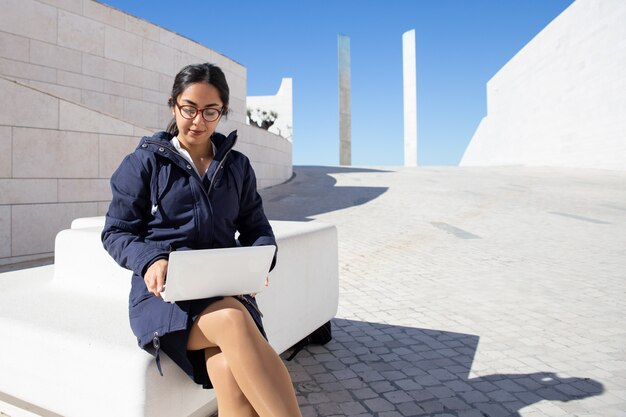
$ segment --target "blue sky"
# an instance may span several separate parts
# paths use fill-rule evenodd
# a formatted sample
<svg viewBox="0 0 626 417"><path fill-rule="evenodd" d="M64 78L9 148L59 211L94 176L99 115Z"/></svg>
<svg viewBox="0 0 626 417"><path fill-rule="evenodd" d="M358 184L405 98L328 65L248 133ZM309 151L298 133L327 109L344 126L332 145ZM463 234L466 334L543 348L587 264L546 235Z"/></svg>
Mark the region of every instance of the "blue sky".
<svg viewBox="0 0 626 417"><path fill-rule="evenodd" d="M247 66L249 96L276 94L282 77L293 77L294 116L293 161L295 165L335 165L339 163L338 110L337 34L349 35L351 44L352 140L352 165L403 165L402 33L413 28L416 32L418 131L418 159L420 165L457 165L479 122L486 114L486 83L498 70L551 21L571 4L574 0L323 0L303 2L278 0L270 2L235 1L194 2L101 0L106 4L159 25L203 44Z"/></svg>

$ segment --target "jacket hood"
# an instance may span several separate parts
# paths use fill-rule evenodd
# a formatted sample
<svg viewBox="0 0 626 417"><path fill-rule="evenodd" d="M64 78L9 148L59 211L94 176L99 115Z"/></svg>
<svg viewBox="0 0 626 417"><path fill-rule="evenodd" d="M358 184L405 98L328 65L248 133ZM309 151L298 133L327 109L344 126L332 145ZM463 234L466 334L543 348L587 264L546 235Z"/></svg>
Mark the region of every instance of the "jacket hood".
<svg viewBox="0 0 626 417"><path fill-rule="evenodd" d="M216 152L214 159L219 161L223 159L226 154L235 146L238 136L236 129L226 136L217 132L212 133L211 140L215 146ZM152 142L173 149L171 146L170 141L174 136L172 134L165 131L156 132L152 137L143 137L138 145L137 149L146 147L142 145L147 141Z"/></svg>

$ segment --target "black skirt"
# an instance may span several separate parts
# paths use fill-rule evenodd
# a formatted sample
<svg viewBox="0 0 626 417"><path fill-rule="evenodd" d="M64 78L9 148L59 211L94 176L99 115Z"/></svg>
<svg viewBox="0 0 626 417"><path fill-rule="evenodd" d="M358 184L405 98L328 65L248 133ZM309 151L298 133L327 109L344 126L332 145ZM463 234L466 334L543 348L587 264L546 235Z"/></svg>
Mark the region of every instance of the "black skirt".
<svg viewBox="0 0 626 417"><path fill-rule="evenodd" d="M186 329L165 334L160 337L160 350L168 355L186 374L190 376L195 383L202 385L206 389L214 388L207 371L204 354L204 350L187 350L187 344L192 326L197 317L211 304L219 300L223 299L223 297L215 297L213 298L187 301L178 303L180 307L188 312L188 319ZM251 296L245 295L234 298L242 303L250 314L262 335L266 340L267 337L263 327L261 315L255 299ZM151 344L143 348L152 354L156 354Z"/></svg>

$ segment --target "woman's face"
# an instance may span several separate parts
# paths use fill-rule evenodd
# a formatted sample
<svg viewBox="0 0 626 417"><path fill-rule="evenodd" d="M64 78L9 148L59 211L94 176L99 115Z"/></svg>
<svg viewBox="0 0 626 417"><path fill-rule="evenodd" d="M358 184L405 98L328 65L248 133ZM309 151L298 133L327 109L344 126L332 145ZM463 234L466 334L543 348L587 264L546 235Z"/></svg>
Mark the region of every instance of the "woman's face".
<svg viewBox="0 0 626 417"><path fill-rule="evenodd" d="M210 117L211 110L221 111L223 106L218 90L213 85L203 82L190 84L176 99L172 111L179 131L178 138L182 146L188 149L196 148L207 145L221 118L221 112L216 119L208 123L203 116L203 110L205 115ZM194 112L193 108L196 108L195 117L189 119L190 115Z"/></svg>

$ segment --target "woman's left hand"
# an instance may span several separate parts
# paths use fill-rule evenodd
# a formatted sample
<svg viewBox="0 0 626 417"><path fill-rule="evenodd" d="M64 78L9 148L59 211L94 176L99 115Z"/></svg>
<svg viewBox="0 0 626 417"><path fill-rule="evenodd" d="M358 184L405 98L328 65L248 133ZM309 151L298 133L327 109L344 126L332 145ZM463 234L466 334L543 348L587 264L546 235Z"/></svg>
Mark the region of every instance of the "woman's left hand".
<svg viewBox="0 0 626 417"><path fill-rule="evenodd" d="M144 280L147 290L151 293L160 298L160 293L164 291L164 285L167 273L168 265L168 260L164 259L159 259L152 264L147 270L144 276Z"/></svg>

